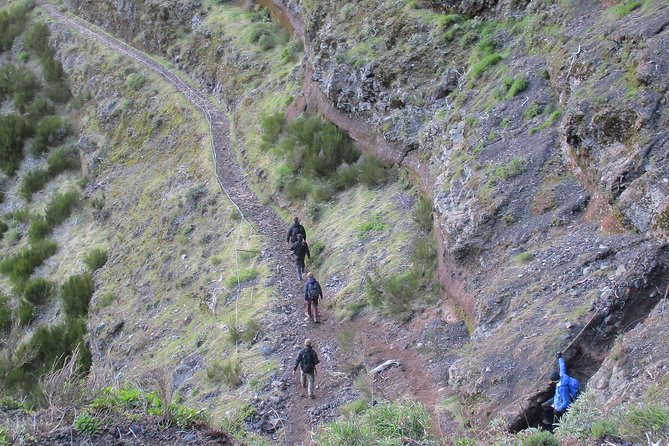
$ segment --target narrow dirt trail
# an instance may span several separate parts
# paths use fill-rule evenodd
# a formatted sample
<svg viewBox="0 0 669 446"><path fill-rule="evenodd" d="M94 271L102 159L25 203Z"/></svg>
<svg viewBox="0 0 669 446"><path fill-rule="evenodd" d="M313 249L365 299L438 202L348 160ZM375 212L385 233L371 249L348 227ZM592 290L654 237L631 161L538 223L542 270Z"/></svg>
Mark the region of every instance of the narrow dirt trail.
<svg viewBox="0 0 669 446"><path fill-rule="evenodd" d="M282 378L287 385L284 409L278 412L284 445L311 445L310 435L319 419L318 413L337 411L344 398L333 397L350 391L354 377L339 370L342 365L350 361L353 354L336 347L342 327L325 308L322 324L303 323L303 285L295 280L293 264L286 253L285 234L287 226L271 208L262 205L256 195L251 191L237 162L229 137L230 124L224 112L210 101L207 94L191 86L174 73L148 55L105 33L95 26L77 17L62 13L51 5L39 1L39 6L46 10L51 17L88 38L158 73L184 95L204 114L210 125L215 170L220 187L248 221L270 241L266 248L275 262L276 279L274 283L278 296L268 315L270 321L276 316L287 315L282 323L270 324L268 328L270 338L290 340L284 346L273 353L284 371ZM401 366L387 371L381 384L372 384L385 394L396 396L410 396L424 404L433 412L437 397L434 380L427 376L424 361L414 352L405 348L403 339L394 338L393 331L361 321L357 328L367 341L366 352L361 352L367 365L375 365L387 359L401 361ZM321 358L317 380L317 397L313 400L307 399L290 374L297 352L293 347L301 342L306 336L316 340L315 347ZM328 352L322 352L319 347L328 345Z"/></svg>

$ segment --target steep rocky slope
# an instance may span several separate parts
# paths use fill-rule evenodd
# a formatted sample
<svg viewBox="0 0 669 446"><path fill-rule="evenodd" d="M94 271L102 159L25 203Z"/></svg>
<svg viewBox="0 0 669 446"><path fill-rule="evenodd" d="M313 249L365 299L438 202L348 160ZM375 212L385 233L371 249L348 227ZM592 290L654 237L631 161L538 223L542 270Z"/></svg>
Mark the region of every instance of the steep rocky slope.
<svg viewBox="0 0 669 446"><path fill-rule="evenodd" d="M162 54L195 77L230 106L233 114L248 110L253 95L272 88L286 88L290 111L317 110L351 134L362 148L409 167L433 198L443 298L458 304L474 332L470 349L450 367L448 383L460 396L470 422L484 424L500 414L513 430L537 418L536 400L549 392L544 378L555 352L563 348L574 375L586 382L596 372L595 387L606 404L634 401L654 386L666 395L666 356L660 348L640 366L633 345L651 345L661 331L668 278L667 81L669 5L662 1L628 2L612 5L593 1L570 4L543 2L348 2L275 1L304 42L306 59L282 76L236 47L234 40L203 19L213 7L199 2L155 3L69 2L72 10L143 47ZM638 377L647 371L659 384ZM621 385L630 390L622 395L614 390ZM610 354L618 337L619 354ZM186 36L175 33L175 22Z"/></svg>

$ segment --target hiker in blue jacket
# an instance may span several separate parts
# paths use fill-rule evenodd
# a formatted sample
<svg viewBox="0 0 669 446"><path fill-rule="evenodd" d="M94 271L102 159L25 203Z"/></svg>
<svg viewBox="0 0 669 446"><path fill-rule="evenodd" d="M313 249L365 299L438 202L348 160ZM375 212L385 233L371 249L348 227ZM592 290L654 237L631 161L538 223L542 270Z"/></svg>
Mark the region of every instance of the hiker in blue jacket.
<svg viewBox="0 0 669 446"><path fill-rule="evenodd" d="M315 323L319 323L318 300L323 298L322 289L319 282L314 277L313 273L309 272L307 275L308 278L304 288L305 312L306 316L305 321L312 319Z"/></svg>
<svg viewBox="0 0 669 446"><path fill-rule="evenodd" d="M558 361L559 371L554 371L550 377L550 381L556 384L554 397L542 403L542 408L544 412L544 418L543 423L550 426L552 431L552 425L558 421L570 405L577 397L580 390L580 382L567 374L566 364L563 357L562 352L558 352L556 356Z"/></svg>

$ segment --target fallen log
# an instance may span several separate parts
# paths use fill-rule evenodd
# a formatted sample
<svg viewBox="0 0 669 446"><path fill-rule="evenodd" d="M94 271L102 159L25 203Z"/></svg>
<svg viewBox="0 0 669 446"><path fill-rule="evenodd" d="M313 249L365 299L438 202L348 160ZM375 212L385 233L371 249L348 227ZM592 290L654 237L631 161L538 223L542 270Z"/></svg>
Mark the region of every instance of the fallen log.
<svg viewBox="0 0 669 446"><path fill-rule="evenodd" d="M395 360L388 360L383 363L370 370L368 373L370 375L375 375L383 371L392 366L400 366L400 362L399 362Z"/></svg>

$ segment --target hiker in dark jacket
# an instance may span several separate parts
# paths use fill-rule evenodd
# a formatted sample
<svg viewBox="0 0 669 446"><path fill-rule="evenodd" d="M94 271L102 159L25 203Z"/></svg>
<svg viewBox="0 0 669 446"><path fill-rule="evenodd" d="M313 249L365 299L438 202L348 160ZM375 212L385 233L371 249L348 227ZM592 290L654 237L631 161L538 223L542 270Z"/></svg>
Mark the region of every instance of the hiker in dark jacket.
<svg viewBox="0 0 669 446"><path fill-rule="evenodd" d="M302 274L304 270L305 266L304 260L306 255L310 260L310 253L309 248L307 242L303 238L303 234L297 234L297 241L292 245L290 249L295 259L298 280L302 281Z"/></svg>
<svg viewBox="0 0 669 446"><path fill-rule="evenodd" d="M302 234L305 241L307 239L306 234L305 228L301 225L298 217L294 217L293 224L289 227L287 235L287 242L291 245L295 243L297 239L298 234Z"/></svg>
<svg viewBox="0 0 669 446"><path fill-rule="evenodd" d="M319 323L318 300L323 298L322 289L319 282L314 277L313 273L310 271L307 275L308 279L304 287L304 296L306 312L306 316L305 321L312 319L315 323Z"/></svg>
<svg viewBox="0 0 669 446"><path fill-rule="evenodd" d="M566 364L562 355L562 352L558 352L556 356L558 361L559 371L554 371L550 376L550 381L556 385L554 397L542 403L542 408L544 412L544 418L543 423L552 427L554 423L558 422L571 403L576 399L580 390L580 382L567 374Z"/></svg>
<svg viewBox="0 0 669 446"><path fill-rule="evenodd" d="M310 339L305 339L304 343L305 346L299 353L292 372L294 376L299 365L300 368L300 381L303 387L307 387L307 393L310 398L314 397L313 389L314 385L315 375L317 374L316 365L320 362L316 353L312 348L312 344Z"/></svg>

